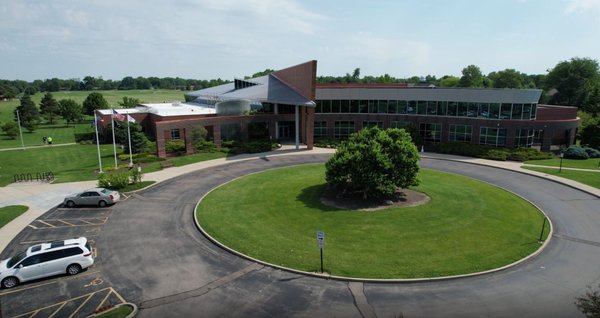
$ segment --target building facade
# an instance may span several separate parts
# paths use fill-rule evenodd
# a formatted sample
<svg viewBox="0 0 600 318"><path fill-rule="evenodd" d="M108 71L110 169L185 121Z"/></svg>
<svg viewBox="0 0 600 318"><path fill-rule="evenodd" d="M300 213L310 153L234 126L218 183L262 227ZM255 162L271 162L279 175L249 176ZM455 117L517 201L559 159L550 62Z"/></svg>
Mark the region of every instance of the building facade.
<svg viewBox="0 0 600 318"><path fill-rule="evenodd" d="M156 137L158 157L166 157L165 143L172 140L184 140L188 155L194 152L192 133L194 127L201 125L207 129L209 138L219 147L223 140L251 140L257 132L273 141L287 141L295 143L296 147L301 143L312 149L315 138L344 138L365 127L395 128L410 127L419 131L422 143L431 143L452 141L511 148L518 147L537 147L542 150L553 150L573 143L578 125L577 108L573 107L542 105L538 104L542 91L533 89L496 89L413 87L403 84L374 84L316 85L316 61L309 61L262 77L240 80L227 84L192 92L186 95L187 102L152 104L143 104L133 109L120 109L115 111L121 114L127 114L143 125L145 132ZM110 122L113 110L101 110L96 113L103 117L105 125Z"/></svg>

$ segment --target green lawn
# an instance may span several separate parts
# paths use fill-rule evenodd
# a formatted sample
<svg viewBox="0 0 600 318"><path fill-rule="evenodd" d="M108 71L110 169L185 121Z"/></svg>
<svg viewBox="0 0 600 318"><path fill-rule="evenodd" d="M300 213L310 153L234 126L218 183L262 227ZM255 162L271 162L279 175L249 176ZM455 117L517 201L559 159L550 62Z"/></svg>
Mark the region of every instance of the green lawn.
<svg viewBox="0 0 600 318"><path fill-rule="evenodd" d="M482 271L503 266L529 255L540 247L538 240L543 220L542 214L529 203L508 192L469 178L423 169L420 174L421 185L415 189L427 193L432 199L428 204L410 208L392 208L375 212L344 211L322 205L318 199L325 186L324 166L317 164L278 169L248 176L222 186L207 196L197 209L198 221L208 233L224 244L247 255L278 265L314 272L319 271L319 251L316 240L316 231L323 230L326 234L324 256L325 270L334 275L375 278L415 278L454 275Z"/></svg>
<svg viewBox="0 0 600 318"><path fill-rule="evenodd" d="M569 170L564 169L560 172L558 172L558 168L551 169L547 168L529 167L525 166L523 168L544 173L561 177L579 182L596 188L600 189L600 172L592 172Z"/></svg>
<svg viewBox="0 0 600 318"><path fill-rule="evenodd" d="M43 145L42 136L52 136L55 144L75 142L74 133L87 132L94 132L93 128L90 123L94 118L88 115L85 122L73 125L67 127L64 121L59 119L55 125L41 124L32 134L23 129L23 137L25 146L30 146ZM101 93L111 106L119 107L118 104L125 96L139 99L142 102L184 101L184 92L177 90L112 90L108 91L94 91ZM5 122L14 120L14 109L20 104L18 100L8 102L0 102L0 124ZM73 99L81 104L92 91L62 91L52 93L55 99L58 100L69 98ZM18 135L16 140L9 139L0 129L0 148L10 148L21 147L21 141ZM32 98L39 110L39 102L45 93L36 93Z"/></svg>
<svg viewBox="0 0 600 318"><path fill-rule="evenodd" d="M0 207L0 229L11 221L25 212L29 209L27 206L17 205L11 205L13 206Z"/></svg>
<svg viewBox="0 0 600 318"><path fill-rule="evenodd" d="M600 158L594 158L590 159L584 160L566 159L563 159L563 167L577 168L588 169L598 169L599 166ZM554 159L536 160L532 160L524 162L526 164L542 165L560 167L560 158L552 158Z"/></svg>

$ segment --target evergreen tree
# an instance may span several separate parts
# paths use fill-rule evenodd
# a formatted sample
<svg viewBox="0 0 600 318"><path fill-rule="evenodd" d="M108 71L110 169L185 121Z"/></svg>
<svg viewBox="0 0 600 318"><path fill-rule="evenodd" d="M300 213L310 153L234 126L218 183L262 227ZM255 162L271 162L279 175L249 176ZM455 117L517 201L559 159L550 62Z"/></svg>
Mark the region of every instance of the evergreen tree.
<svg viewBox="0 0 600 318"><path fill-rule="evenodd" d="M30 96L26 94L21 99L20 105L15 109L14 114L15 121L20 121L21 126L25 128L30 132L32 132L36 129L39 122L40 118L39 112L34 102L32 101ZM17 112L19 117L17 120Z"/></svg>
<svg viewBox="0 0 600 318"><path fill-rule="evenodd" d="M94 92L89 94L83 103L83 110L84 114L90 115L94 115L94 111L98 109L106 109L110 108L108 102L104 99L103 95L97 92Z"/></svg>
<svg viewBox="0 0 600 318"><path fill-rule="evenodd" d="M50 92L47 92L43 97L40 103L40 113L48 120L50 124L53 124L56 117L60 115L60 112L58 102L54 98Z"/></svg>
<svg viewBox="0 0 600 318"><path fill-rule="evenodd" d="M8 121L10 122L7 122L2 125L2 129L4 132L9 138L14 140L18 134L19 133L18 129L18 125L13 121Z"/></svg>

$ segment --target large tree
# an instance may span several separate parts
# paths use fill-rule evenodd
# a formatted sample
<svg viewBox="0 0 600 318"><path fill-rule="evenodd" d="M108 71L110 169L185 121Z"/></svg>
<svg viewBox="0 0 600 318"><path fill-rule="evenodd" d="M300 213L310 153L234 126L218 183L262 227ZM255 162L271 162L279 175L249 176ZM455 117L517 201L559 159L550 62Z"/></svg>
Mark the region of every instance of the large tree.
<svg viewBox="0 0 600 318"><path fill-rule="evenodd" d="M33 132L37 127L40 117L39 112L34 102L32 101L30 96L26 94L21 98L20 105L14 110L15 121L20 121L21 126L26 128L29 132ZM17 112L19 117L17 120Z"/></svg>
<svg viewBox="0 0 600 318"><path fill-rule="evenodd" d="M519 89L524 87L524 82L525 80L523 74L513 69L506 69L501 71L495 72L488 74L488 78L492 81L492 86L495 88L514 88Z"/></svg>
<svg viewBox="0 0 600 318"><path fill-rule="evenodd" d="M589 111L587 102L594 90L600 83L600 68L597 61L589 58L572 58L571 60L559 62L554 68L550 70L545 80L546 89L554 92L550 98L549 103L557 105L567 105L576 106L585 111Z"/></svg>
<svg viewBox="0 0 600 318"><path fill-rule="evenodd" d="M75 101L71 99L62 99L59 103L60 114L67 122L67 127L71 123L80 120L82 116L82 106Z"/></svg>
<svg viewBox="0 0 600 318"><path fill-rule="evenodd" d="M54 120L59 114L60 116L60 111L58 103L54 98L50 92L47 92L41 100L40 105L40 113L48 120L50 124L54 124Z"/></svg>
<svg viewBox="0 0 600 318"><path fill-rule="evenodd" d="M19 130L18 125L13 121L9 121L5 123L1 126L1 127L5 134L11 139L16 139L17 134L18 136Z"/></svg>
<svg viewBox="0 0 600 318"><path fill-rule="evenodd" d="M98 109L105 109L109 108L108 102L104 99L103 95L97 92L94 92L89 94L83 103L83 110L85 114L89 115L93 115L95 110Z"/></svg>
<svg viewBox="0 0 600 318"><path fill-rule="evenodd" d="M484 77L479 67L475 65L469 65L462 70L462 77L460 78L459 85L461 87L484 87Z"/></svg>
<svg viewBox="0 0 600 318"><path fill-rule="evenodd" d="M363 193L363 198L373 197L380 198L393 195L398 188L405 188L418 185L417 175L419 170L418 162L419 155L416 147L413 143L409 134L403 129L393 129L381 130L375 127L362 130L350 136L348 140L341 143L333 157L326 164L326 179L329 184L338 188L342 188L346 191Z"/></svg>
<svg viewBox="0 0 600 318"><path fill-rule="evenodd" d="M119 102L119 105L125 108L134 108L142 102L138 99L125 96L122 98L122 102Z"/></svg>

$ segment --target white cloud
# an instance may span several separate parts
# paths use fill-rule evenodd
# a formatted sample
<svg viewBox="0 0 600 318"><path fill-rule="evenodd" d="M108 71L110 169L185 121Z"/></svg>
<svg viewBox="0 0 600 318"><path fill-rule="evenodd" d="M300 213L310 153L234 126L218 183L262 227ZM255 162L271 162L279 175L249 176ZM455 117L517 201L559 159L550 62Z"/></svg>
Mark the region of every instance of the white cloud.
<svg viewBox="0 0 600 318"><path fill-rule="evenodd" d="M600 0L570 0L564 12L568 14L577 13L592 13L600 16Z"/></svg>

